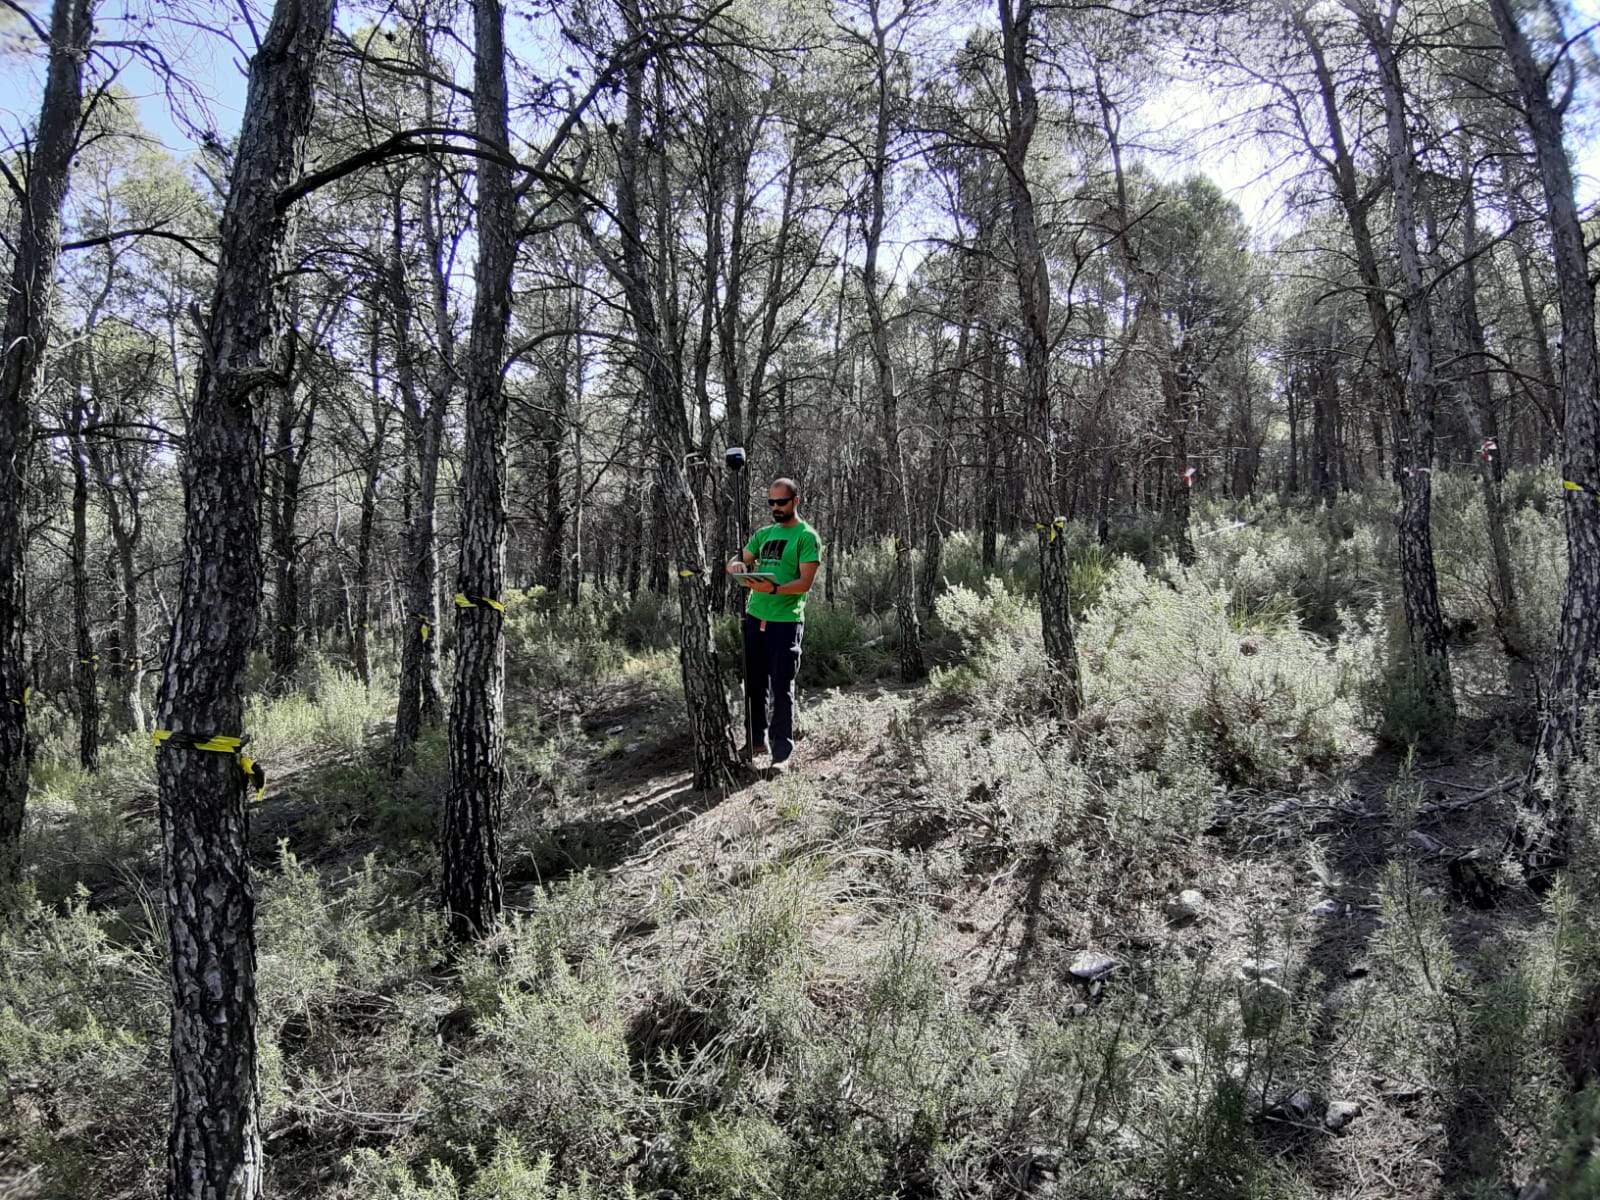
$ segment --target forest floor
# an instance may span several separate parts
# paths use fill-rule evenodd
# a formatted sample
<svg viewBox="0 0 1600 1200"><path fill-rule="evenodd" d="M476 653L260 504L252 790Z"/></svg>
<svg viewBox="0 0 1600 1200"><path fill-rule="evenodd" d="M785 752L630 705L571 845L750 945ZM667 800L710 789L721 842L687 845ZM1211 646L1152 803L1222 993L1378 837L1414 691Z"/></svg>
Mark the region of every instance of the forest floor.
<svg viewBox="0 0 1600 1200"><path fill-rule="evenodd" d="M1493 985L1503 939L1542 920L1543 908L1526 890L1480 898L1456 861L1497 855L1512 816L1505 799L1521 773L1510 769L1491 720L1463 732L1455 754L1417 760L1382 751L1289 793L1233 789L1198 836L1149 858L1123 852L1113 830L1086 851L1102 861L1087 874L1100 882L1085 892L1051 856L1016 851L984 808L927 799L927 762L972 740L968 715L930 702L918 690L878 684L835 692L810 706L809 728L788 774L765 773L722 798L695 792L690 785L687 744L667 731L589 767L586 806L556 838L579 837L586 865L604 865L624 912L645 912L666 879L701 876L733 889L787 860L824 852L820 893L879 892L898 854L962 864L925 887L930 918L923 945L971 1013L993 1012L1036 997L1074 1019L1117 990L1150 1004L1138 987L1164 960L1233 980L1247 1007L1254 992L1304 1010L1306 1042L1293 1068L1257 1080L1249 1117L1256 1136L1316 1195L1348 1199L1453 1196L1534 1150L1537 1130L1509 1130L1474 1095L1501 1082L1464 1077L1448 1093L1405 1071L1363 1071L1350 1049L1368 1035L1371 1001L1360 990L1393 953L1373 947L1395 916L1385 914L1384 882L1392 868L1407 872L1407 897L1438 906L1443 952L1442 976L1421 986L1444 991L1455 974ZM872 909L840 905L810 929L818 996L857 985L894 930ZM672 1040L681 1013L656 1011L651 977L682 950L655 921L629 919L613 931L618 951L636 981L629 1019L655 1045ZM1015 1194L1054 1195L1059 1156L1020 1146ZM591 714L587 726L651 738L635 703ZM1138 1049L1175 1074L1197 1070L1197 1051L1156 1039ZM512 891L513 905L555 881L548 872ZM920 722L912 755L894 722Z"/></svg>
<svg viewBox="0 0 1600 1200"><path fill-rule="evenodd" d="M1460 1061L1444 1088L1408 1050L1380 1071L1387 1020L1379 992L1417 988L1418 1018L1438 1017L1445 1028L1428 1034L1467 1039L1444 1011L1473 988L1503 984L1506 945L1544 919L1538 898L1515 889L1486 902L1454 863L1464 855L1496 856L1511 816L1506 798L1519 772L1489 719L1462 731L1449 756L1411 761L1381 750L1290 790L1229 789L1195 835L1154 848L1144 839L1120 839L1109 815L1072 860L1018 841L981 781L960 796L930 785L940 763L984 741L969 714L917 688L875 684L834 691L809 703L794 767L783 774L757 770L726 796L691 789L688 746L653 690L628 687L585 714L580 727L593 754L541 831L538 851L508 849L508 907L525 910L577 871L603 874L629 1039L636 1055L694 1044L707 1017L662 980L694 956L717 912L665 924L652 913L670 888L731 895L791 863L807 864L804 933L808 1000L822 1011L859 1007L871 967L900 932L896 914L916 902L919 947L969 1014L1080 1020L1124 1003L1159 1009L1173 967L1231 991L1250 1025L1243 1051L1194 1044L1186 1013L1147 1016L1129 1048L1128 1076L1201 1074L1220 1067L1248 1086L1244 1118L1256 1144L1310 1195L1350 1198L1457 1196L1536 1151L1539 1130L1519 1127L1481 1094L1506 1088ZM1014 1145L1011 1161L990 1167L1011 1194L1055 1195L1074 1158L1047 1145ZM1143 1153L1136 1101L1124 1126L1105 1120L1077 1155L1114 1158ZM266 819L261 834L296 842L295 827ZM341 848L347 866L365 849L359 838Z"/></svg>
<svg viewBox="0 0 1600 1200"><path fill-rule="evenodd" d="M544 1196L501 1184L460 1191L426 1161L450 1162L450 1178L486 1180L484 1140L513 1134L608 1194L700 1198L879 1196L1421 1198L1535 1196L1563 1086L1593 1074L1592 977L1562 958L1560 906L1516 886L1482 893L1503 840L1522 763L1499 717L1469 719L1442 753L1408 757L1370 744L1290 786L1171 786L1146 775L1080 769L1069 737L1034 717L976 709L934 685L863 684L808 696L792 768L750 772L726 795L695 792L670 670L621 675L543 726L536 753L514 747L504 847L508 925L467 969L384 947L399 912L425 919L432 902L431 840L443 778L439 748L397 787L381 771L387 728L275 755L270 793L253 811L252 844L263 883L264 1042L272 1047L265 1129L275 1195L402 1198ZM123 913L112 937L127 942L138 898L160 893L148 792L135 788L121 800L119 861L77 873L91 908ZM0 1131L0 1195L12 1200L71 1194L41 1184L37 1145ZM33 1119L65 1145L110 1137L104 1114L54 1118L42 1104ZM497 1091L470 1149L458 1111L464 1079ZM150 1086L150 1112L123 1116L122 1141L158 1146L160 1087ZM157 1158L147 1157L110 1190L85 1185L81 1195L154 1194ZM517 1026L518 994L556 997L537 1023ZM590 1112L583 1132L566 1129L549 1104ZM159 1035L151 1033L146 1073L160 1076ZM585 1062L543 1064L545 1051Z"/></svg>

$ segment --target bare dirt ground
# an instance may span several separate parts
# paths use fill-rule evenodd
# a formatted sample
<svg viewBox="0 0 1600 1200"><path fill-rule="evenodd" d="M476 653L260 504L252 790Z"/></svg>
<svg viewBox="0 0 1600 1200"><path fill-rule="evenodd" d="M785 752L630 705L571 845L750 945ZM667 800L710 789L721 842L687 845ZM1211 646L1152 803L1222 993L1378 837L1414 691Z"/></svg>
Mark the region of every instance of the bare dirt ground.
<svg viewBox="0 0 1600 1200"><path fill-rule="evenodd" d="M628 749L592 763L585 775L588 804L577 820L586 842L607 848L601 862L628 912L648 914L665 880L732 887L800 854L822 861L832 897L883 888L882 861L897 851L954 852L966 868L929 895L935 913L931 945L974 1013L1002 1008L1032 994L1082 993L1072 1012L1088 1009L1100 987L1074 980L1069 969L1086 954L1101 954L1135 977L1144 961L1192 962L1197 970L1284 980L1310 1011L1308 1069L1279 1089L1292 1100L1263 1096L1255 1130L1319 1195L1353 1200L1454 1196L1505 1157L1526 1151L1515 1132L1485 1124L1471 1104L1473 1080L1448 1097L1407 1077L1368 1070L1350 1044L1367 1036L1365 983L1380 966L1374 946L1385 924L1379 889L1394 863L1414 874L1419 895L1441 900L1456 970L1482 972L1495 941L1540 919L1539 901L1524 890L1501 894L1492 909L1475 907L1450 865L1473 849L1494 858L1510 819L1507 796L1518 775L1486 745L1443 760L1414 762L1398 799L1403 764L1395 754L1375 755L1338 777L1314 780L1292 794L1237 790L1221 797L1206 831L1154 861L1119 861L1115 841L1092 851L1104 858L1090 891L1047 859L1008 858L978 813L961 814L924 801L913 769L887 749L883 718L855 700L891 695L918 707L917 694L879 685L824 697L810 705L810 731L788 773L754 772L725 795L700 794L690 787L687 743L649 728L648 709L632 703L588 715L594 731L621 727ZM836 903L810 929L820 970L814 989L843 1003L884 935L871 906ZM678 948L647 914L617 928L616 945L638 980L636 1020L651 1023L651 971ZM1204 896L1198 915L1174 918L1174 900L1188 888ZM963 717L929 712L930 737L959 732ZM560 870L518 883L514 905L553 882ZM1358 1106L1358 1114L1336 1129L1329 1114L1333 1105ZM1180 1052L1154 1048L1174 1070L1193 1069Z"/></svg>

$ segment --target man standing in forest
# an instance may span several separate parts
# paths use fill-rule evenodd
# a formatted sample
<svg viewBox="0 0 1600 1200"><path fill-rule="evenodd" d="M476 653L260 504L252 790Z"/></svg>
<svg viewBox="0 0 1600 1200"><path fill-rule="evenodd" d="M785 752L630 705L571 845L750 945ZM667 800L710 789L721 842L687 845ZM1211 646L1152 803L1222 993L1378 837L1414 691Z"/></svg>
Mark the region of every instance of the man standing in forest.
<svg viewBox="0 0 1600 1200"><path fill-rule="evenodd" d="M795 681L800 661L806 598L820 564L820 544L815 532L797 513L798 487L791 478L779 478L769 488L768 501L774 523L755 532L738 558L730 559L725 571L750 590L743 622L747 741L746 751L751 757L768 752L769 733L772 766L781 768L792 755Z"/></svg>

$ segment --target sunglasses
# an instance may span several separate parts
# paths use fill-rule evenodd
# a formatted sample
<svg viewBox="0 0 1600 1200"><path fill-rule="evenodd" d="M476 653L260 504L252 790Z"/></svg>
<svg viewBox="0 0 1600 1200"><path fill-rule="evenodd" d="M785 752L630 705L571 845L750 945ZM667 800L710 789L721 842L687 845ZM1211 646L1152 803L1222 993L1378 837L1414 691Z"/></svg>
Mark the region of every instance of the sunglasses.
<svg viewBox="0 0 1600 1200"><path fill-rule="evenodd" d="M780 499L768 499L767 504L772 507L780 507L789 503L797 499L797 496L792 496Z"/></svg>

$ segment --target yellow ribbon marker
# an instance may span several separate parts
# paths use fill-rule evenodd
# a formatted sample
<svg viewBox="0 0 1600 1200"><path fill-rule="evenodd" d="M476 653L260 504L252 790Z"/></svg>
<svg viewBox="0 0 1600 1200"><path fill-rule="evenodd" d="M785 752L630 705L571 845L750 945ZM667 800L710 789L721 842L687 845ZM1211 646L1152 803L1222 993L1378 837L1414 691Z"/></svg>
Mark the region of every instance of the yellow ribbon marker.
<svg viewBox="0 0 1600 1200"><path fill-rule="evenodd" d="M29 705L31 698L32 688L31 685L25 688L20 700L11 699L10 703L14 705L19 705L26 709Z"/></svg>
<svg viewBox="0 0 1600 1200"><path fill-rule="evenodd" d="M685 579L701 576L705 572L686 568L680 568L677 572L678 578Z"/></svg>
<svg viewBox="0 0 1600 1200"><path fill-rule="evenodd" d="M1563 479L1563 486L1566 490L1583 492L1600 497L1600 492L1595 489L1573 481Z"/></svg>
<svg viewBox="0 0 1600 1200"><path fill-rule="evenodd" d="M501 613L505 610L504 604L497 600L481 595L469 597L465 593L457 592L454 597L454 603L459 608L473 608L481 604Z"/></svg>
<svg viewBox="0 0 1600 1200"><path fill-rule="evenodd" d="M152 741L158 748L164 745L233 755L245 774L255 784L257 800L261 798L264 792L266 779L264 770L260 764L242 752L244 739L238 736L182 733L169 730L156 729L152 734Z"/></svg>

